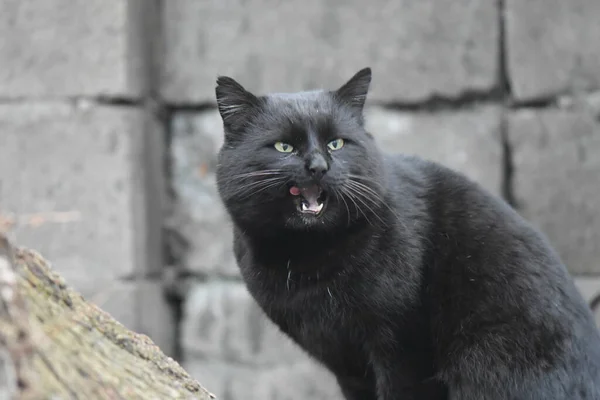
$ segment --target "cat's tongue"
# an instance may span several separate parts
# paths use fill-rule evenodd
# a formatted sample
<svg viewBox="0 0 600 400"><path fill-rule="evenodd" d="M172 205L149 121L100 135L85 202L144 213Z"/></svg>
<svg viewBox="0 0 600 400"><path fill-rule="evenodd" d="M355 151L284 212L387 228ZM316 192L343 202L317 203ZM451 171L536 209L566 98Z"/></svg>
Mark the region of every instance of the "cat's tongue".
<svg viewBox="0 0 600 400"><path fill-rule="evenodd" d="M306 211L315 213L319 213L323 207L323 203L319 204L318 199L321 193L321 190L318 186L315 185L303 188L299 188L295 186L290 188L290 193L295 196L302 194L303 200L301 207L302 211Z"/></svg>

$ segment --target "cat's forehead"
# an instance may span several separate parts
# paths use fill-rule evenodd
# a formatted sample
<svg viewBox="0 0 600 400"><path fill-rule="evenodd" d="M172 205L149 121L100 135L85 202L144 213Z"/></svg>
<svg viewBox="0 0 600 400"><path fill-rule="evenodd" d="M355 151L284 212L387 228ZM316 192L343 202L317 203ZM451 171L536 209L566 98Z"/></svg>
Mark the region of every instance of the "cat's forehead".
<svg viewBox="0 0 600 400"><path fill-rule="evenodd" d="M318 120L329 119L334 115L335 104L334 100L328 92L320 91L313 91L309 92L285 93L278 93L267 95L266 112L271 118L288 121L299 122L310 120Z"/></svg>
<svg viewBox="0 0 600 400"><path fill-rule="evenodd" d="M290 93L282 93L270 94L264 97L265 101L262 112L257 115L254 126L259 126L262 137L267 133L275 135L285 135L298 138L310 134L318 134L328 137L339 131L351 132L360 131L359 123L344 105L338 102L331 92L321 90L317 91Z"/></svg>
<svg viewBox="0 0 600 400"><path fill-rule="evenodd" d="M286 93L278 93L267 95L267 102L270 112L277 112L294 113L303 114L312 113L320 111L326 112L331 111L333 104L331 96L327 93L323 91L312 91L308 92Z"/></svg>

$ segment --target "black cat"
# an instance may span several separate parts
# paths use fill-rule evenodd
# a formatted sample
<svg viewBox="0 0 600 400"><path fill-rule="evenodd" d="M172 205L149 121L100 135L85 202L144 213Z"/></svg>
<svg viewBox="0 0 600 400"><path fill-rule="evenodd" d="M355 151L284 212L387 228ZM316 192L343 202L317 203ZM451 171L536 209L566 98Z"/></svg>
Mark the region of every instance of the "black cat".
<svg viewBox="0 0 600 400"><path fill-rule="evenodd" d="M462 175L434 163L414 157L382 154L364 127L363 108L372 76L369 67L360 71L338 90L255 96L230 77L218 77L215 95L226 132L217 170L219 194L234 223L236 258L250 293L270 319L306 351L334 373L347 400L449 399L458 400L600 399L600 336L591 314L566 269L545 238L511 208Z"/></svg>

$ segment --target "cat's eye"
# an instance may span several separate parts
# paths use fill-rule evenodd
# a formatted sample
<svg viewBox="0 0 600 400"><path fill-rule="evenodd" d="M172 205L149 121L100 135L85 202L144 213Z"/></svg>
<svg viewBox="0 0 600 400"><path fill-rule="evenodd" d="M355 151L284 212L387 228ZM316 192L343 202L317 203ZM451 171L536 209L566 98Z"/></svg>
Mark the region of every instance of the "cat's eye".
<svg viewBox="0 0 600 400"><path fill-rule="evenodd" d="M333 151L338 150L342 148L344 144L344 140L340 138L339 138L329 142L327 145L329 149Z"/></svg>
<svg viewBox="0 0 600 400"><path fill-rule="evenodd" d="M293 146L290 145L286 143L280 142L276 142L274 145L275 149L280 152L285 153L289 153L293 151L294 150Z"/></svg>

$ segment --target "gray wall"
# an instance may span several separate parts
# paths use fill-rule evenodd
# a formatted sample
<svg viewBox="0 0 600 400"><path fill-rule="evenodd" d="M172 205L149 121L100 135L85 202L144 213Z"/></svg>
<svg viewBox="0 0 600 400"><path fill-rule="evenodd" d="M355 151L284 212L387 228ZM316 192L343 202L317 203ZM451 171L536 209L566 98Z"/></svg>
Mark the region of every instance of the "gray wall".
<svg viewBox="0 0 600 400"><path fill-rule="evenodd" d="M595 0L456 0L376 0L373 4L360 1L276 0L0 0L0 226L22 245L31 246L50 259L71 284L131 328L148 334L170 354L183 359L186 368L222 399L332 399L339 395L330 375L318 367L276 331L253 304L240 280L231 251L231 228L215 190L215 154L222 140L222 127L213 103L216 74L232 75L253 92L337 87L363 66L372 66L374 77L366 121L382 146L389 150L419 154L460 170L514 205L549 236L589 300L600 292L600 95L599 1Z"/></svg>

